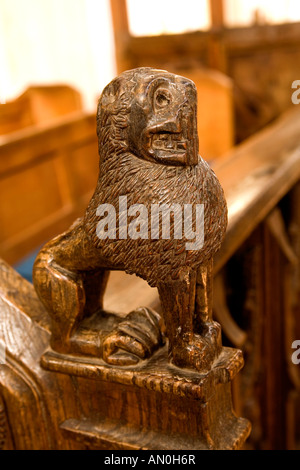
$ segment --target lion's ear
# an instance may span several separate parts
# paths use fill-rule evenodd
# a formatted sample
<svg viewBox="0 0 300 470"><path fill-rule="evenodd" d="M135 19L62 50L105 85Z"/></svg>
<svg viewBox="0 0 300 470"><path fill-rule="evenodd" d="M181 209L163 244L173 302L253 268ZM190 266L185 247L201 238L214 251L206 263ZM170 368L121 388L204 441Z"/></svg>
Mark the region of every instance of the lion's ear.
<svg viewBox="0 0 300 470"><path fill-rule="evenodd" d="M120 92L121 85L119 80L114 80L108 84L104 89L101 96L100 101L101 106L105 108L113 104L118 99Z"/></svg>

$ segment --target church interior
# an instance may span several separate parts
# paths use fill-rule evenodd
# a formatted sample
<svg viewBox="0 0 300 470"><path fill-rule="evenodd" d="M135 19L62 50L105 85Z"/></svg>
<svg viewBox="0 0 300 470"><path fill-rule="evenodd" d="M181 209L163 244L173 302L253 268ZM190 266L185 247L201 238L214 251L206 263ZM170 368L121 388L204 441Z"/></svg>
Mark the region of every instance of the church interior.
<svg viewBox="0 0 300 470"><path fill-rule="evenodd" d="M11 308L21 316L30 309L31 321L46 331L46 319L39 317L32 285L32 272L34 261L42 246L51 239L64 232L85 212L97 184L99 159L96 126L97 103L104 87L115 77L125 71L141 67L150 67L186 77L195 83L197 90L197 128L199 139L199 152L216 174L224 190L228 208L228 226L221 248L214 256L212 302L213 319L221 325L223 346L242 351L244 365L230 383L234 413L251 422L251 431L242 447L248 450L300 450L300 94L300 6L297 0L274 2L270 0L151 0L43 0L1 0L0 11L0 294L0 343L8 349L6 359L0 366L0 449L94 448L107 449L136 449L144 428L140 425L136 440L130 433L131 444L119 444L109 423L105 429L110 438L98 438L99 422L90 432L80 421L80 412L74 418L65 403L65 421L42 439L38 432L40 414L56 413L49 397L54 393L40 369L39 361L44 349L38 331L8 316ZM162 309L157 290L139 277L116 270L111 272L104 298L104 310L130 312L144 305L158 312ZM35 353L31 356L24 352L19 334L26 327ZM43 398L29 398L13 374L26 377L26 386L37 391L32 394ZM86 391L84 366L80 365L82 374L75 384L83 398ZM32 427L18 423L18 406L27 423L36 421ZM165 448L173 442L167 431L161 431ZM71 387L57 378L57 382L66 394L73 393ZM47 365L56 374L58 366L49 355ZM130 427L111 412L117 426ZM155 401L144 398L143 406ZM89 413L83 404L82 417Z"/></svg>

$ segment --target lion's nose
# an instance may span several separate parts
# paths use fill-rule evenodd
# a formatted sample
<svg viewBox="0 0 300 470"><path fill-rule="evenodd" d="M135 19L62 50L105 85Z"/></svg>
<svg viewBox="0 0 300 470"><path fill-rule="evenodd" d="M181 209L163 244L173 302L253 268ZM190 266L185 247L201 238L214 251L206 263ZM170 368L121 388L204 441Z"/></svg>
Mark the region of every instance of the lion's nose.
<svg viewBox="0 0 300 470"><path fill-rule="evenodd" d="M162 133L162 132L175 134L181 132L181 125L180 120L172 119L169 120L155 123L149 130L150 133Z"/></svg>

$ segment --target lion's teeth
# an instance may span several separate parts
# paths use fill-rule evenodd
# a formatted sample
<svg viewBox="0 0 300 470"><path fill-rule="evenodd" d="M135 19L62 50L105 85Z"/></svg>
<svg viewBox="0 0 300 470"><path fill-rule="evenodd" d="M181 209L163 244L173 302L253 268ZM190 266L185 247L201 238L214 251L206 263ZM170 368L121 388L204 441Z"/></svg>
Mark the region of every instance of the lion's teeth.
<svg viewBox="0 0 300 470"><path fill-rule="evenodd" d="M174 148L174 144L173 144L171 136L170 136L168 140L165 143L165 148L169 149L173 149Z"/></svg>
<svg viewBox="0 0 300 470"><path fill-rule="evenodd" d="M177 149L180 150L186 150L187 146L186 142L178 142L177 145Z"/></svg>
<svg viewBox="0 0 300 470"><path fill-rule="evenodd" d="M186 150L187 145L185 141L180 140L180 135L175 134L173 135L167 134L161 133L163 134L155 134L153 135L151 140L151 144L154 149L161 150L165 150L163 149L170 150L182 151Z"/></svg>

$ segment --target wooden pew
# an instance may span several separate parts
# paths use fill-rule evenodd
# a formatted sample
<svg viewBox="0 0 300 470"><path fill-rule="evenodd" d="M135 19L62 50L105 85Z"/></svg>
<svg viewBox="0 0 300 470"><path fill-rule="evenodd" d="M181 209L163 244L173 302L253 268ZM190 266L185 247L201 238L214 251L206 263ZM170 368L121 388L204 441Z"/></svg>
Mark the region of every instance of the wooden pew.
<svg viewBox="0 0 300 470"><path fill-rule="evenodd" d="M235 384L235 407L239 414L250 419L253 429L247 444L250 449L294 449L299 445L300 429L298 412L300 396L300 382L299 367L291 362L292 342L300 338L299 318L300 293L299 252L300 222L299 204L300 192L300 148L299 144L300 110L295 108L282 116L273 124L238 146L214 163L214 169L224 188L228 203L229 223L225 240L215 259L214 312L216 318L222 325L224 339L228 344L242 349L245 357L245 366ZM105 299L105 308L114 311L128 311L146 303L159 311L160 307L156 290L150 288L144 281L115 271L111 276Z"/></svg>
<svg viewBox="0 0 300 470"><path fill-rule="evenodd" d="M215 318L221 322L225 339L229 344L243 348L245 356L245 367L234 387L236 409L251 420L253 428L248 447L270 449L295 448L299 433L297 426L296 413L299 402L299 369L291 360L291 341L298 339L299 329L295 319L299 317L299 210L300 149L299 144L300 112L296 109L281 117L278 121L223 157L215 166L215 170L225 190L229 211L229 226L223 247L215 260ZM10 337L9 309L14 308L16 312L15 321L21 336L8 344L7 354L11 361L21 361L26 370L39 370L39 357L48 340L49 322L31 286L3 262L1 268L2 302L12 306L1 311L1 339ZM116 273L107 292L106 307L116 310L129 311L137 302L154 306L157 302L156 292L131 277L131 286L123 274ZM25 342L26 323L30 316L32 324L31 329L34 338L39 335L39 343ZM59 386L65 387L70 386L62 380ZM5 446L12 446L8 436ZM20 446L23 438L20 431ZM26 295L18 295L22 290Z"/></svg>
<svg viewBox="0 0 300 470"><path fill-rule="evenodd" d="M58 117L72 113L83 109L80 93L71 87L66 85L39 85L29 87L19 96L13 100L0 105L0 135L4 135L26 127L33 126L37 124L49 122L54 120Z"/></svg>
<svg viewBox="0 0 300 470"><path fill-rule="evenodd" d="M95 114L80 111L76 111L65 116L57 117L49 123L36 124L0 137L0 224L1 228L0 241L0 255L7 261L13 264L39 246L48 239L61 231L65 230L74 219L82 214L95 186L97 179L98 155L95 127Z"/></svg>
<svg viewBox="0 0 300 470"><path fill-rule="evenodd" d="M94 187L96 177L98 156L94 114L83 112L81 96L78 91L67 85L54 84L54 85L29 86L22 94L13 101L0 105L0 193L1 197L0 214L0 255L13 265L60 231L66 229L73 220L82 213Z"/></svg>
<svg viewBox="0 0 300 470"><path fill-rule="evenodd" d="M244 350L245 366L239 377L236 406L252 423L253 429L248 445L264 449L295 449L299 443L299 416L297 410L299 406L300 378L299 367L292 362L292 343L300 337L299 325L300 305L299 249L300 225L299 202L300 192L300 149L299 144L300 112L297 108L290 111L270 126L246 141L217 163L215 169L225 189L229 210L229 224L225 241L215 260L215 315L222 324L224 334L229 340L229 344L239 345ZM242 327L243 331L238 331L237 326Z"/></svg>
<svg viewBox="0 0 300 470"><path fill-rule="evenodd" d="M141 178L145 169L151 178L144 200L147 205L153 204L150 188L154 190L158 202L165 200L164 182L170 183L170 171L177 179L193 177L193 188L203 185L203 192L210 200L215 215L212 225L207 218L205 224L210 233L201 252L193 252L189 273L187 269L185 248L172 236L169 241L159 240L154 249L157 268L153 265L153 245L151 239L141 246L139 239L132 250L131 240L121 240L122 245L114 245L116 254L136 262L136 256L145 265L146 273L135 272L159 288L165 322L158 313L146 307L129 313L103 311L102 300L109 274L105 268L133 271L119 260L104 261L100 250L96 250L82 219L40 251L34 267L34 284L36 291L3 262L1 266L3 285L0 306L2 332L1 343L5 345L5 358L1 373L1 448L11 448L13 444L18 448L151 450L240 449L250 433L250 422L235 415L232 408L231 382L243 365L242 353L234 348L222 347L221 326L212 320L212 256L219 247L227 226L227 207L222 188L207 164L198 158L195 98L196 90L191 82L178 79L168 72L140 69L118 77L113 100L112 91L116 81L106 88L98 107L98 133L101 146L99 179L112 175L112 157L118 166L113 176L122 175L122 185L128 173L134 175L136 185L136 165L141 165L139 177L143 187L148 183ZM172 150L168 152L170 141L166 142L162 158L160 146L154 138L153 151L166 165L140 163L139 135L133 136L142 119L137 103L142 106L145 117L143 130L154 128L163 135L176 125L175 135L171 134ZM117 180L106 185L107 193L123 194L124 189ZM157 121L150 119L149 99L153 99L154 107L162 105L157 114ZM182 170L169 167L170 162L179 162L184 163ZM199 194L192 191L188 196L194 206ZM154 93L148 82L161 86ZM151 172L165 172L155 180ZM136 186L129 196L139 193ZM93 201L99 204L96 192ZM184 196L190 181L186 181ZM173 106L164 106L171 100ZM197 167L190 169L191 161ZM91 222L96 215L92 210Z"/></svg>

